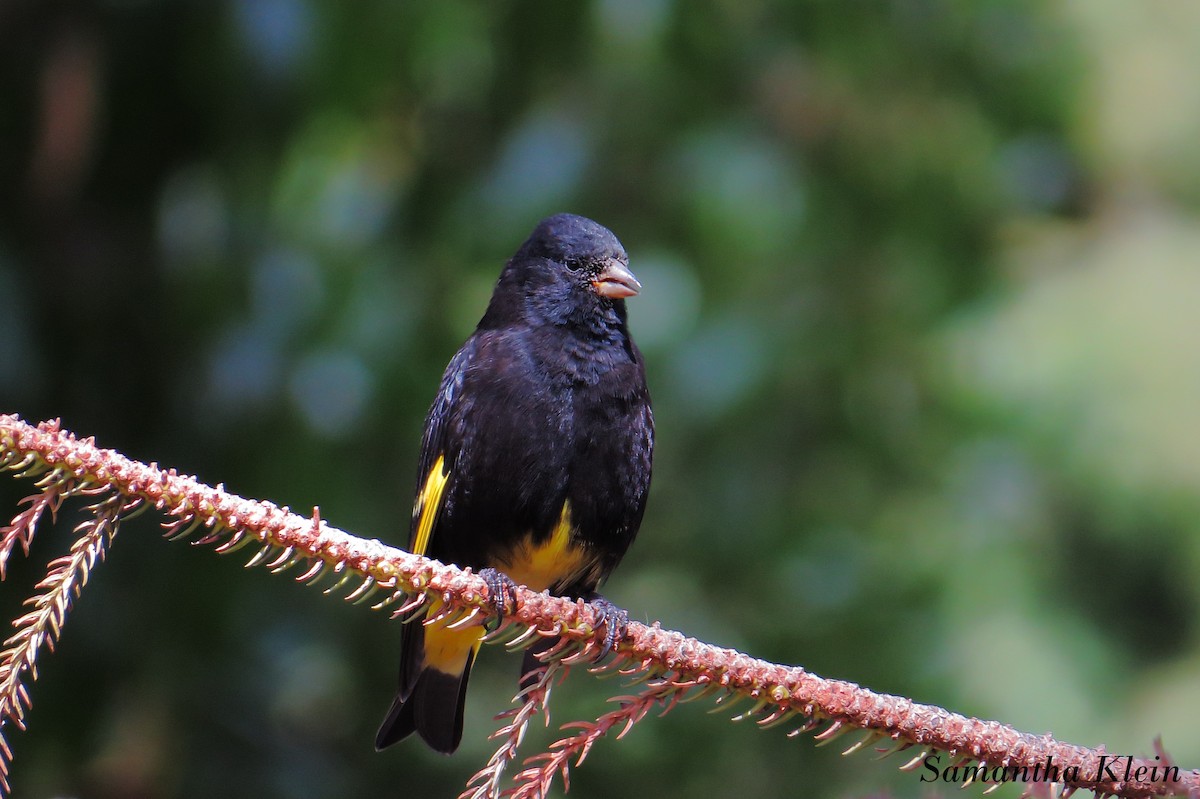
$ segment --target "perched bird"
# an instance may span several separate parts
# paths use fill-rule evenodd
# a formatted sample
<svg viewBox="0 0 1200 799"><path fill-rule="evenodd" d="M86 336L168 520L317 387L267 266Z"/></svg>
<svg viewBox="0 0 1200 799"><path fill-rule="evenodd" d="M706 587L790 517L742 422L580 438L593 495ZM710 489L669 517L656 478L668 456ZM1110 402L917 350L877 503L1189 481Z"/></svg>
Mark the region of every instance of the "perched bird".
<svg viewBox="0 0 1200 799"><path fill-rule="evenodd" d="M622 558L640 526L650 482L654 436L651 406L641 355L627 330L625 300L641 290L621 244L611 231L588 218L559 213L540 222L502 271L482 321L448 364L425 424L410 533L410 551L483 572L493 600L503 604L512 584L592 601L604 615L609 648L624 634L625 614L595 592ZM456 630L415 621L404 626L398 693L375 739L378 750L417 732L434 751L450 754L461 742L466 683L484 631L479 625ZM527 653L524 674L538 665Z"/></svg>

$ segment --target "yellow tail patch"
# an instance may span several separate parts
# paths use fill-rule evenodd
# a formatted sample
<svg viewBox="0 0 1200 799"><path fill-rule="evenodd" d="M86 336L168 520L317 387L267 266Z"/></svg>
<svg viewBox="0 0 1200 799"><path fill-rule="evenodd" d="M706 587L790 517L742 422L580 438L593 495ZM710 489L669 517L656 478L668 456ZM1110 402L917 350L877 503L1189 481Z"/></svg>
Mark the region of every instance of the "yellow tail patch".
<svg viewBox="0 0 1200 799"><path fill-rule="evenodd" d="M446 674L461 675L469 659L480 647L485 630L482 625L472 624L461 629L449 629L442 623L427 625L424 635L424 664ZM430 606L429 615L436 615L443 605L441 599L433 599Z"/></svg>

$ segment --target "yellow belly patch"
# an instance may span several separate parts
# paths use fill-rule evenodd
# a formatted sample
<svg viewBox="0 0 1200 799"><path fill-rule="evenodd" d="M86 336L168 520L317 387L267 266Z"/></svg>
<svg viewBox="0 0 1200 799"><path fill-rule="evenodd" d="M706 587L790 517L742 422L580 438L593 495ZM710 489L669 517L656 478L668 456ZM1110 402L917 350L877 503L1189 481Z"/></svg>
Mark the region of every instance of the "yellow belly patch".
<svg viewBox="0 0 1200 799"><path fill-rule="evenodd" d="M595 565L594 560L586 550L572 541L572 522L569 502L564 502L560 518L549 538L536 547L529 538L524 540L503 556L493 565L509 576L515 583L526 586L533 591L544 591L555 585L572 582Z"/></svg>

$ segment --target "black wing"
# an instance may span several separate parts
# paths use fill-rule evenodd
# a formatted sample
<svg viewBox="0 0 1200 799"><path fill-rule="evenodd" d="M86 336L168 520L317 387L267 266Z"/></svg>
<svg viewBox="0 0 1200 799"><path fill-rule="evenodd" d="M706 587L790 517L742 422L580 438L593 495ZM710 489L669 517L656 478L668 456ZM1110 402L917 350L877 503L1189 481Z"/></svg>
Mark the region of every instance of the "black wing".
<svg viewBox="0 0 1200 799"><path fill-rule="evenodd" d="M410 551L420 554L427 554L429 541L450 482L453 478L459 447L452 441L451 420L462 397L466 373L477 352L477 337L471 336L450 361L443 375L437 395L427 415L420 452L409 542ZM433 473L440 460L440 475Z"/></svg>

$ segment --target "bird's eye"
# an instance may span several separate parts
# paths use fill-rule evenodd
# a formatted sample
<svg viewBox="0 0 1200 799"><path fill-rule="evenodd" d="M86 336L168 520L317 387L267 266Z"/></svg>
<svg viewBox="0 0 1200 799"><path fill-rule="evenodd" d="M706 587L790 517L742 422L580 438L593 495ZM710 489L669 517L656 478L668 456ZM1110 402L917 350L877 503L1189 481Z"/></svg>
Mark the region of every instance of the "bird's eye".
<svg viewBox="0 0 1200 799"><path fill-rule="evenodd" d="M564 261L564 263L568 270L573 272L578 271L584 266L583 262L581 260L573 259L568 259Z"/></svg>

